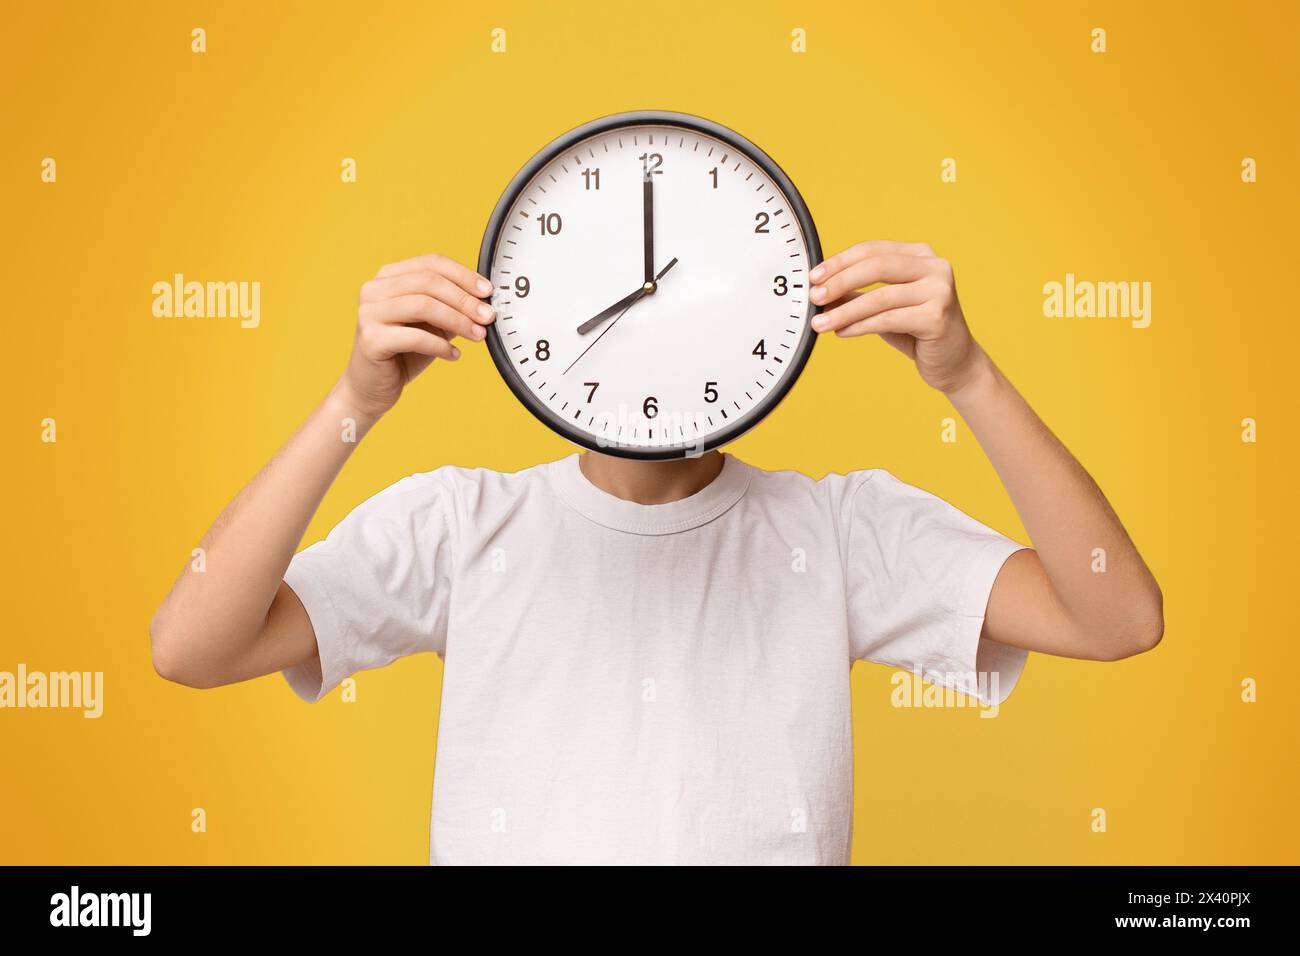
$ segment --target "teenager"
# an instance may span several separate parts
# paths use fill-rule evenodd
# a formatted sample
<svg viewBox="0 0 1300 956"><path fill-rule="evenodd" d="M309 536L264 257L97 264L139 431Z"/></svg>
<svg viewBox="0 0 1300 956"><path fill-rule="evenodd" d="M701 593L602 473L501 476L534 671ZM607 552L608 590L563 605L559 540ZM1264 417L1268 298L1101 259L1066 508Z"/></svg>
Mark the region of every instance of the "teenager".
<svg viewBox="0 0 1300 956"><path fill-rule="evenodd" d="M452 339L481 341L493 317L488 279L440 255L423 256L387 266L363 286L355 341L347 370L302 427L220 516L204 540L206 571L186 570L158 611L151 627L154 666L163 677L192 686L211 687L282 671L297 694L316 701L351 674L429 650L445 659L431 831L432 863L846 863L853 801L849 667L860 658L905 668L998 705L1011 690L1030 652L1112 661L1154 648L1163 631L1161 592L1101 491L973 339L959 305L951 267L925 244L863 242L827 259L811 272L816 331L848 336L878 334L914 362L924 382L945 394L989 455L1034 544L1028 549L881 469L811 479L793 471L765 472L719 452L672 462L635 461L589 452L513 473L446 467L407 477L360 505L321 542L293 555L317 507L356 444L341 439L345 418L364 435L434 360L460 357ZM1106 553L1106 572L1093 572L1098 548Z"/></svg>

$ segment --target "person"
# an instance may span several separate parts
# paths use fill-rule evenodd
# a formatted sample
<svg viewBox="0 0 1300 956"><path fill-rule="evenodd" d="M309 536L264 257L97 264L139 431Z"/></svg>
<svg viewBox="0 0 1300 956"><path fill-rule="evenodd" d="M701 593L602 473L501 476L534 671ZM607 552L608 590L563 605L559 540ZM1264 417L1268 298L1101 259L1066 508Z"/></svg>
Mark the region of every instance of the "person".
<svg viewBox="0 0 1300 956"><path fill-rule="evenodd" d="M987 452L1034 545L1028 549L882 469L810 478L793 471L765 472L718 451L676 461L647 463L588 451L510 474L448 466L404 478L357 507L320 542L294 554L322 498L357 443L341 439L341 421L367 433L432 362L460 357L453 339L480 342L493 319L487 278L443 256L428 255L385 266L362 289L355 340L345 373L300 429L224 511L204 539L206 570L185 570L150 625L154 667L166 679L204 689L282 671L299 696L316 701L352 674L422 651L445 659L430 840L431 863L839 864L848 862L852 803L850 665L861 658L903 668L990 706L1002 703L1031 652L1110 662L1155 648L1163 633L1162 592L1097 485L1046 427L972 336L960 306L950 265L924 244L861 242L813 269L814 330L846 336L879 335L913 361L924 382L945 394Z"/></svg>

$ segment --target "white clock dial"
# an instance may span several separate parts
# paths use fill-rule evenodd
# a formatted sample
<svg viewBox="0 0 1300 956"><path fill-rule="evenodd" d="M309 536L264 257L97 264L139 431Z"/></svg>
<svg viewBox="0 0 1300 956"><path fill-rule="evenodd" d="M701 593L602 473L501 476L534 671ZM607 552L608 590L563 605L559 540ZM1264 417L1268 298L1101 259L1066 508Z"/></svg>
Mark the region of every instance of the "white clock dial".
<svg viewBox="0 0 1300 956"><path fill-rule="evenodd" d="M771 410L799 374L812 343L807 275L820 253L807 209L780 170L752 145L719 127L657 122L611 125L556 142L509 189L493 218L480 267L492 280L498 319L491 334L494 359L517 396L554 429L585 446L632 457L672 457L701 452L737 436Z"/></svg>

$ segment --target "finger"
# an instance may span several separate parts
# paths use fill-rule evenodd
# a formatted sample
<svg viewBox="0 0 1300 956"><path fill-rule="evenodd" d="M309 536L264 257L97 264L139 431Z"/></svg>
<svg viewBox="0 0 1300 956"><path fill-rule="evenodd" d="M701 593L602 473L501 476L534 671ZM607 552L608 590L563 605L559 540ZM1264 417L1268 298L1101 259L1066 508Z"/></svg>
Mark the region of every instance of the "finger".
<svg viewBox="0 0 1300 956"><path fill-rule="evenodd" d="M937 259L899 254L884 254L863 259L826 278L823 283L814 286L810 293L811 300L817 305L832 302L851 291L880 282L900 283L914 281L932 273L936 268Z"/></svg>
<svg viewBox="0 0 1300 956"><path fill-rule="evenodd" d="M811 281L818 282L870 256L893 255L934 256L933 252L929 245L924 243L907 243L877 240L858 243L840 252L825 260L810 272Z"/></svg>
<svg viewBox="0 0 1300 956"><path fill-rule="evenodd" d="M424 270L398 274L393 276L373 279L363 284L361 292L361 303L376 302L405 295L419 294L432 297L450 306L473 321L488 325L495 317L495 312L491 306L479 299L445 276L435 272Z"/></svg>
<svg viewBox="0 0 1300 956"><path fill-rule="evenodd" d="M813 319L813 328L818 332L838 330L853 323L891 309L921 303L926 299L926 288L923 283L914 282L882 286L865 293L849 292Z"/></svg>
<svg viewBox="0 0 1300 956"><path fill-rule="evenodd" d="M380 279L409 272L428 270L444 275L469 293L483 298L492 292L491 282L485 277L450 258L439 254L428 254L382 266L377 275Z"/></svg>
<svg viewBox="0 0 1300 956"><path fill-rule="evenodd" d="M923 339L933 337L938 320L937 311L930 302L903 307L885 311L868 318L857 321L837 330L836 335L843 337L851 337L869 334L904 334Z"/></svg>
<svg viewBox="0 0 1300 956"><path fill-rule="evenodd" d="M426 295L413 294L399 296L362 305L359 310L359 317L362 324L391 325L426 323L452 335L458 335L477 341L482 340L486 334L484 327L445 303Z"/></svg>
<svg viewBox="0 0 1300 956"><path fill-rule="evenodd" d="M387 360L401 354L412 353L454 361L460 357L460 350L442 336L427 330L405 325L375 325L363 331L363 349L370 358L377 360Z"/></svg>

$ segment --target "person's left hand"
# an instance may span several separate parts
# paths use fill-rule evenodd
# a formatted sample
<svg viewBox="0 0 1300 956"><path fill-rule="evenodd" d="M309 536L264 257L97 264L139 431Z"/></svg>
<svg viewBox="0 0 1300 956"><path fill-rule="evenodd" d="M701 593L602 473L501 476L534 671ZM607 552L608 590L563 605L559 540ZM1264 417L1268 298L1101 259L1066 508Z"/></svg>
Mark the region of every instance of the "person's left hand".
<svg viewBox="0 0 1300 956"><path fill-rule="evenodd" d="M969 382L987 358L970 333L958 301L952 267L923 243L868 241L853 246L829 258L810 271L811 301L825 309L811 324L816 332L834 331L841 337L876 334L913 359L924 382L949 395ZM856 291L879 283L885 283L867 292Z"/></svg>

